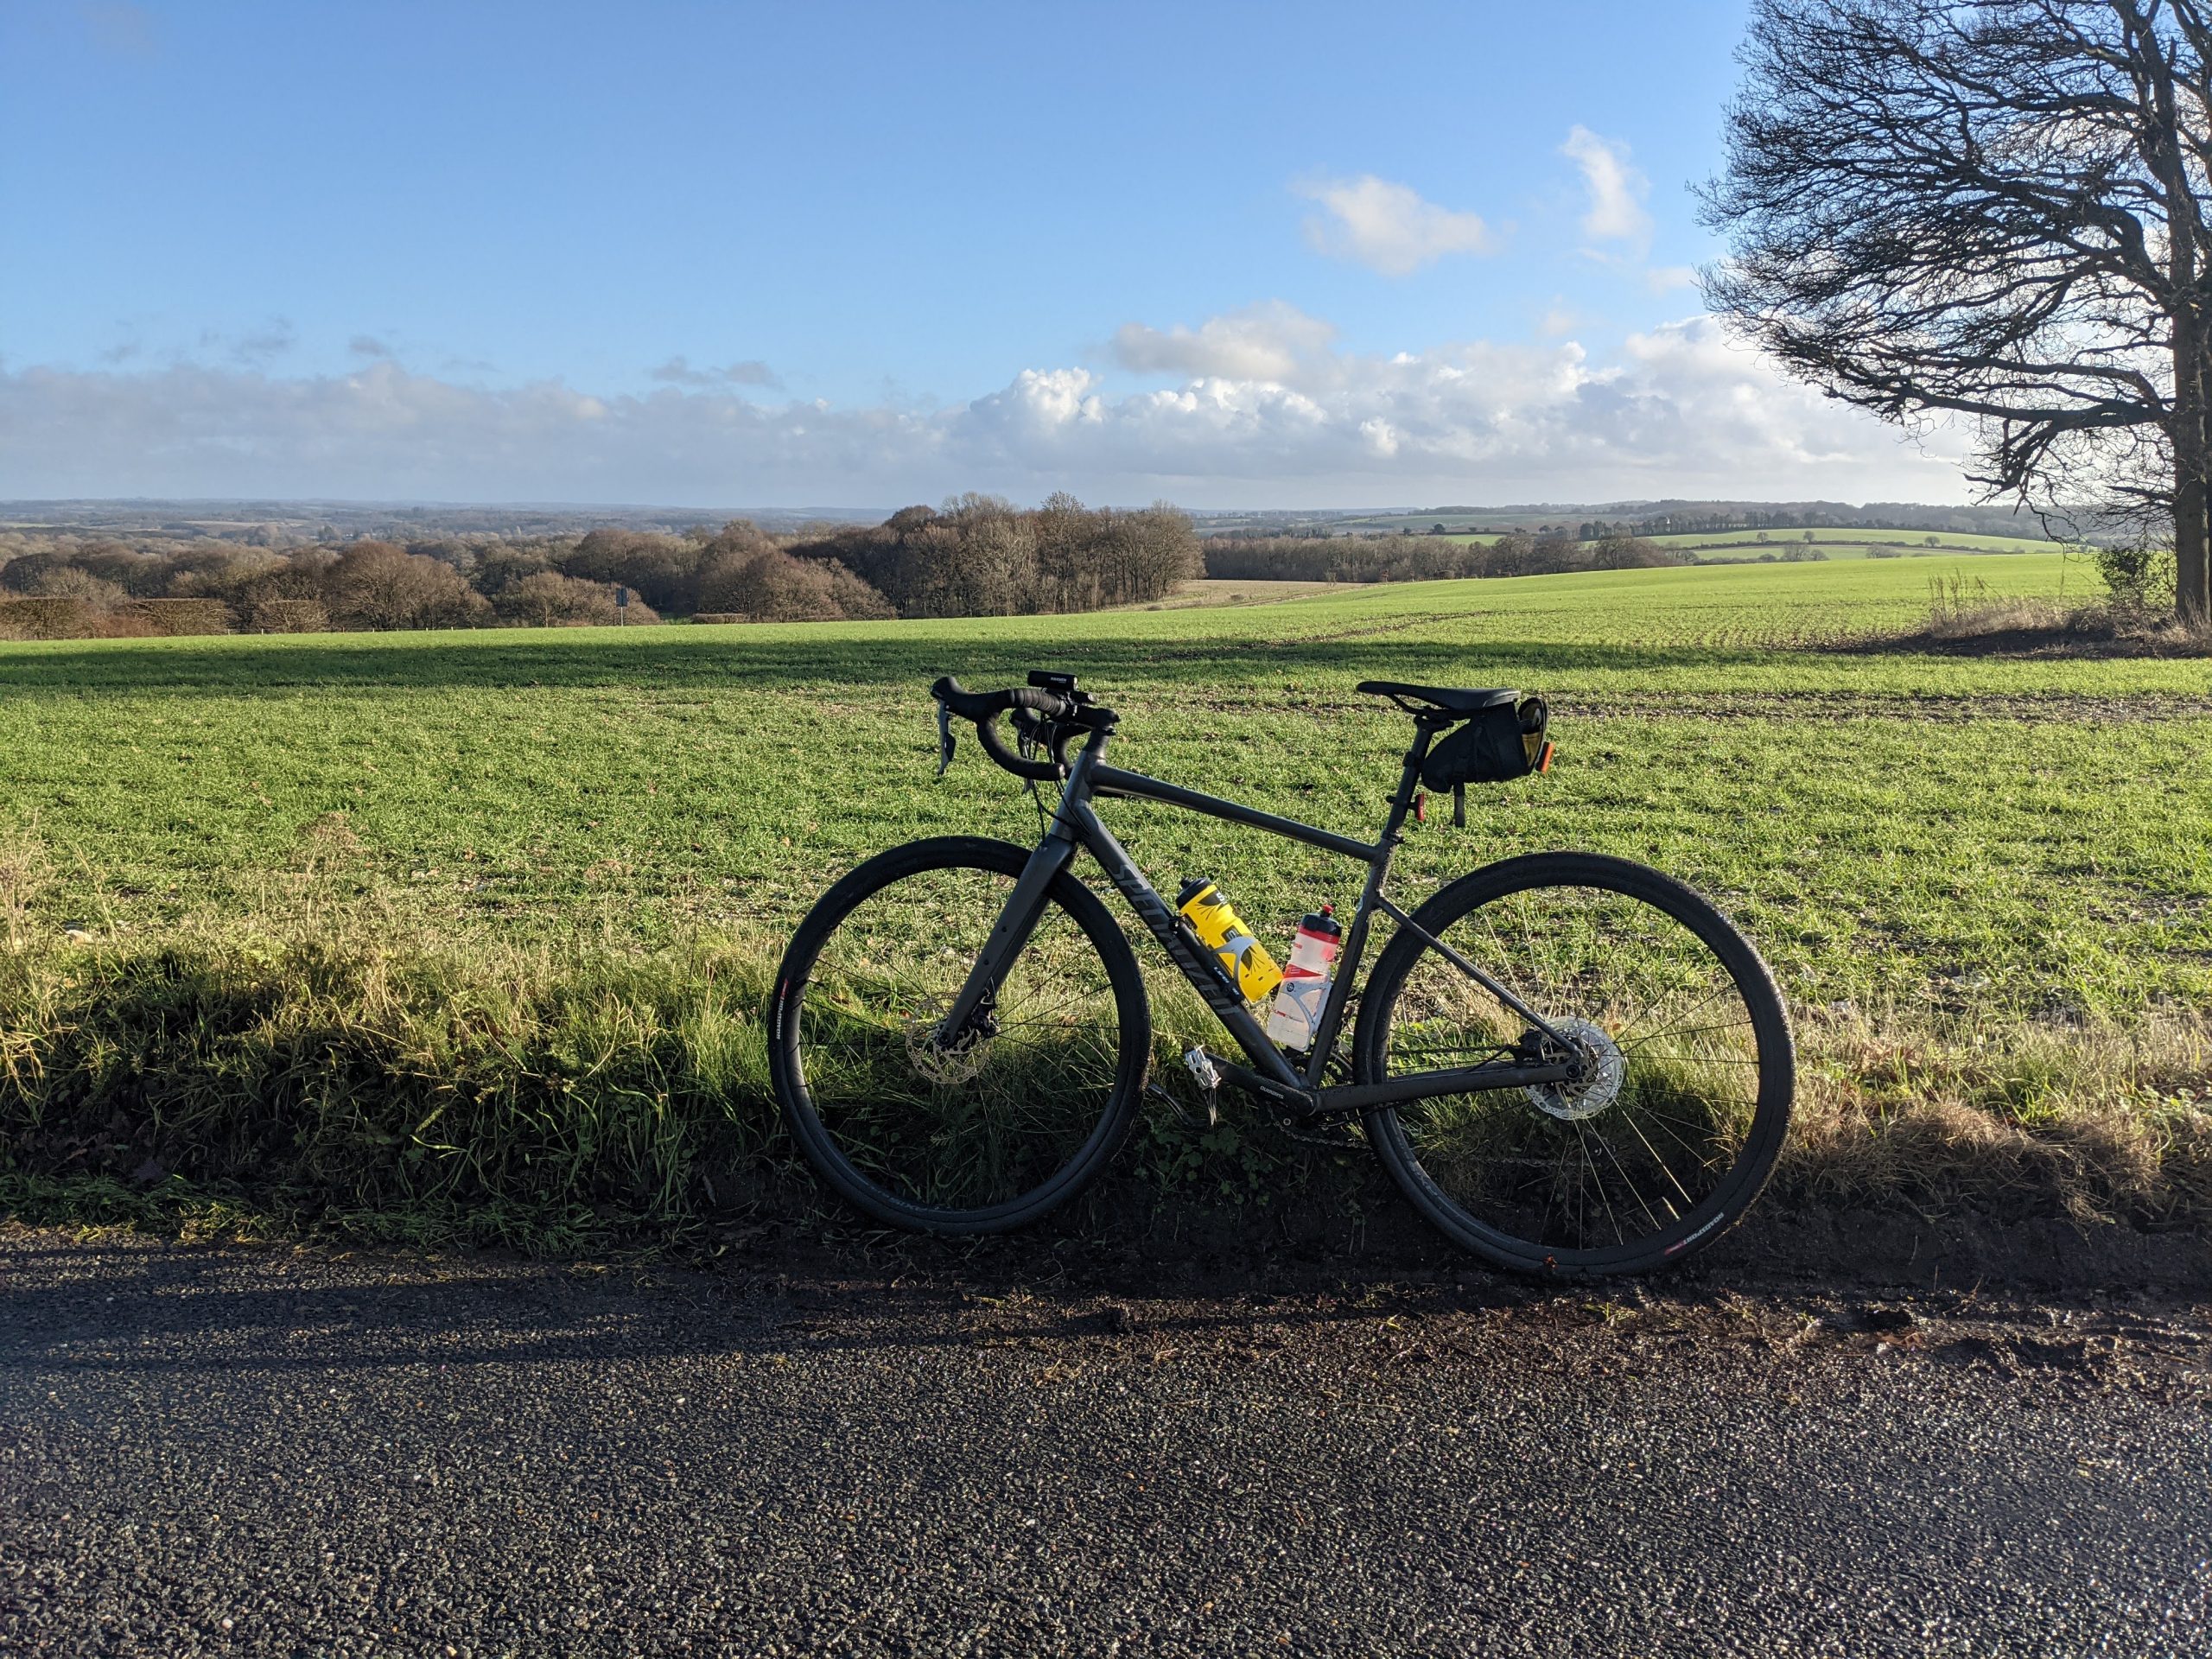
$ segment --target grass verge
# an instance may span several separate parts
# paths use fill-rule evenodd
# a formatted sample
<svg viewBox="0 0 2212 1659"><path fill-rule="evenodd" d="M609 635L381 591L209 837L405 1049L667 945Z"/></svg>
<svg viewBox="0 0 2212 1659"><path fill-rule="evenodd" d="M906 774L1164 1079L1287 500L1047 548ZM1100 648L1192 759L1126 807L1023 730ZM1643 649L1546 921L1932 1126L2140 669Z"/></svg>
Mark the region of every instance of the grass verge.
<svg viewBox="0 0 2212 1659"><path fill-rule="evenodd" d="M314 937L182 936L155 947L57 944L0 953L0 1208L40 1222L143 1225L194 1236L319 1234L373 1243L499 1245L540 1253L708 1247L766 1223L822 1220L821 1202L776 1121L760 1019L773 955L759 942L612 955L486 945L435 952L394 949L372 930L323 925ZM2094 1024L1911 1026L1894 1014L1842 1009L1805 1013L1798 1126L1768 1204L1885 1208L2197 1229L2212 1223L2212 1021L2164 1014L2125 1029ZM1262 1224L1268 1211L1296 1206L1350 1218L1395 1201L1364 1156L1294 1141L1229 1097L1221 1124L1196 1128L1155 1103L1111 1176L1065 1224L1077 1232L1121 1229L1169 1209ZM1195 1025L1195 999L1160 995L1161 1053Z"/></svg>

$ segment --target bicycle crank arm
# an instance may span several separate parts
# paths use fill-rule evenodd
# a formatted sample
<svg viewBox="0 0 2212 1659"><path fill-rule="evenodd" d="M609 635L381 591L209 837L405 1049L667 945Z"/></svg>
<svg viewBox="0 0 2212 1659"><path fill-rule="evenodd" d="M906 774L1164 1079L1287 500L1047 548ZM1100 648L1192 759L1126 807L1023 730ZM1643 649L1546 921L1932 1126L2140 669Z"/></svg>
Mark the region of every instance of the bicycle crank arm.
<svg viewBox="0 0 2212 1659"><path fill-rule="evenodd" d="M1252 1069L1210 1052L1205 1056L1218 1075L1219 1082L1254 1095L1301 1116L1312 1116L1319 1108L1314 1092L1278 1081Z"/></svg>

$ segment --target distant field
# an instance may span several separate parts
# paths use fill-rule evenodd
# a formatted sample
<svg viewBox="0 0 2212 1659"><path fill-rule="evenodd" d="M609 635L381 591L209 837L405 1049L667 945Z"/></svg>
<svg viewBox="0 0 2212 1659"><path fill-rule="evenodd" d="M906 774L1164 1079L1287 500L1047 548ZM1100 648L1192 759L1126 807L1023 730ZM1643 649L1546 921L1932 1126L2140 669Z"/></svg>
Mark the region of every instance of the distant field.
<svg viewBox="0 0 2212 1659"><path fill-rule="evenodd" d="M2048 540L1944 532L1820 529L1811 532L1813 543L1835 559L1868 556L1868 549L1895 547L1913 556L1945 552L2056 554L2058 547ZM1790 544L1804 545L1808 533L1802 531L1770 531L1761 543L1758 531L1737 531L1662 535L1644 537L1660 545L1694 551L1755 554L1770 551L1779 556ZM1496 532L1452 533L1443 539L1487 544L1499 538ZM1938 546L1928 546L1929 536L1935 535Z"/></svg>
<svg viewBox="0 0 2212 1659"><path fill-rule="evenodd" d="M1958 575L2009 594L2080 590L2083 573L2052 553L1671 569L1349 588L1274 603L1216 603L1083 616L904 623L207 639L0 645L0 939L48 950L73 925L100 951L334 926L399 952L542 952L539 976L576 955L651 965L710 945L758 965L836 872L906 837L959 831L1034 839L1034 809L967 741L950 777L933 782L932 676L992 687L1039 664L1072 669L1124 715L1121 762L1353 833L1376 824L1408 730L1403 716L1351 689L1368 676L1537 690L1552 700L1560 759L1552 775L1477 794L1465 832L1434 822L1411 833L1401 866L1412 898L1491 858L1554 846L1599 849L1654 862L1713 893L1768 953L1807 1031L1809 1089L1860 1114L1954 1099L2032 1128L2037 1112L2181 1112L2204 1073L2185 1058L2212 1002L2212 678L2202 659L2053 661L1851 649L1925 620L1931 580ZM1350 867L1237 828L1150 807L1109 803L1105 816L1157 880L1213 876L1271 938L1319 902L1357 898ZM2101 1078L2085 1096L2083 1043L2110 1031ZM1256 595L1262 584L1225 582L1201 596Z"/></svg>
<svg viewBox="0 0 2212 1659"><path fill-rule="evenodd" d="M1387 533L1427 534L1440 522L1457 538L1488 541L1517 525L1532 533L1541 523L1562 523L1571 533L1583 518L1608 516L1599 510L1561 508L1550 519L1539 513L1516 518L1494 512L1470 515L1447 512L1377 514L1329 520L1325 527L1332 533ZM1855 542L1904 537L1916 543L1923 536L1936 532L1949 546L1982 550L2055 550L2056 544L2041 537L1869 528L1816 529L1815 537ZM1738 538L1755 540L1759 531L1750 531L1694 532L1654 539L1723 544ZM1802 530L1770 530L1766 533L1777 542L1802 536Z"/></svg>
<svg viewBox="0 0 2212 1659"><path fill-rule="evenodd" d="M1122 608L1131 610L1153 610L1278 603L1287 601L1355 590L1367 584L1313 581L1281 581L1202 578L1184 582L1176 591L1160 601Z"/></svg>
<svg viewBox="0 0 2212 1659"><path fill-rule="evenodd" d="M1815 545L1859 548L1894 546L1915 554L1939 550L2052 555L2059 550L2055 543L2041 538L2012 537L1948 532L1819 529L1811 532ZM1793 542L1802 545L1807 537L1804 531L1772 531L1765 532L1767 542L1759 542L1760 531L1743 531L1661 536L1649 538L1663 545L1701 549L1744 548L1751 551L1782 550ZM1932 535L1938 547L1932 549L1927 544Z"/></svg>

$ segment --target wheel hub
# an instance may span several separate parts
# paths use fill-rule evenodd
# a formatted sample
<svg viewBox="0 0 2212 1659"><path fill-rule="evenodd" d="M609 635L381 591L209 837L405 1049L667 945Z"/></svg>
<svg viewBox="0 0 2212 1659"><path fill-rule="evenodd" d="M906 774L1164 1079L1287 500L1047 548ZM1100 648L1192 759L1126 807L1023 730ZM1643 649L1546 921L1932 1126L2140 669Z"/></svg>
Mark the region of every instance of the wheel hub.
<svg viewBox="0 0 2212 1659"><path fill-rule="evenodd" d="M1619 1096L1625 1077L1625 1056L1604 1029L1584 1019L1554 1020L1553 1028L1564 1041L1565 1048L1539 1031L1529 1033L1528 1046L1541 1053L1546 1064L1567 1063L1574 1068L1573 1076L1558 1083L1527 1085L1526 1093L1536 1109L1562 1121L1577 1121L1594 1116L1613 1104Z"/></svg>

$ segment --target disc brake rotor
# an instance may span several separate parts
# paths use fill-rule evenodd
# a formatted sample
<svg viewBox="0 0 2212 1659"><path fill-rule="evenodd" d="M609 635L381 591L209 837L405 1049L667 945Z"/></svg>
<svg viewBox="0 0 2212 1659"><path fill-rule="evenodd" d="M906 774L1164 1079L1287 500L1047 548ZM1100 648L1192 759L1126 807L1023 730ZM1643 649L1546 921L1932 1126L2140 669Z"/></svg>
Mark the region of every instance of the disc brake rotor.
<svg viewBox="0 0 2212 1659"><path fill-rule="evenodd" d="M933 1086L956 1086L972 1081L988 1065L994 1039L999 1029L988 1010L979 1010L957 1039L945 1041L942 1027L950 1002L941 1000L918 1007L909 1017L905 1036L907 1055L917 1073Z"/></svg>
<svg viewBox="0 0 2212 1659"><path fill-rule="evenodd" d="M1601 1027L1583 1019L1554 1020L1552 1028L1575 1050L1576 1077L1559 1083L1526 1085L1526 1094L1540 1110L1564 1121L1585 1120L1605 1110L1617 1101L1624 1082L1626 1061L1621 1050Z"/></svg>

